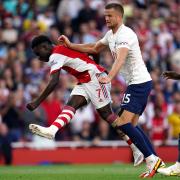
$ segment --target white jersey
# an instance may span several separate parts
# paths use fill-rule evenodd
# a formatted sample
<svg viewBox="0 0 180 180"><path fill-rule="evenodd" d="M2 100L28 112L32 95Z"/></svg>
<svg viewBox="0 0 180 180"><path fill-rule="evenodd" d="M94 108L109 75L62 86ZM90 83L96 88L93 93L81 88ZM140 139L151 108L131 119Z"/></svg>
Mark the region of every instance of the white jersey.
<svg viewBox="0 0 180 180"><path fill-rule="evenodd" d="M123 24L119 27L119 29L114 35L111 29L106 34L103 39L100 40L100 42L106 45L109 45L112 55L115 60L116 56L116 53L118 49L124 47L129 49L129 51L126 59L124 64L121 68L120 70L120 74L124 77L125 80L128 85L133 84L137 84L146 82L151 80L151 77L147 70L147 69L143 60L142 57L141 53L137 36L134 31Z"/></svg>

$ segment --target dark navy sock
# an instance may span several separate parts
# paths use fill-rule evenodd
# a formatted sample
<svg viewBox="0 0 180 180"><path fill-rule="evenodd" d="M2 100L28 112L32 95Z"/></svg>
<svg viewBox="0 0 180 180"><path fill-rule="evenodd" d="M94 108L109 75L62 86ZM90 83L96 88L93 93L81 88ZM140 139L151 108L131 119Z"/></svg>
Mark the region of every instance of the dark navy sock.
<svg viewBox="0 0 180 180"><path fill-rule="evenodd" d="M134 127L133 126L131 123L127 123L127 124L117 127L125 133L125 134L129 136L129 137L132 141L144 155L145 158L151 155L152 154L153 154L151 150L147 145L143 137L139 131Z"/></svg>
<svg viewBox="0 0 180 180"><path fill-rule="evenodd" d="M150 150L151 150L154 155L157 155L152 144L151 143L149 139L142 129L138 126L134 127L140 132L144 139Z"/></svg>

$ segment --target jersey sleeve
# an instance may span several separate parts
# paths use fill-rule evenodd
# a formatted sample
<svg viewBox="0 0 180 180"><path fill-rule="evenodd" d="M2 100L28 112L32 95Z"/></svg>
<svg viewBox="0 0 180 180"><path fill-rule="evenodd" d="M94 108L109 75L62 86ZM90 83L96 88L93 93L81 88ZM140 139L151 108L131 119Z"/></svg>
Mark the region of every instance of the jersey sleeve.
<svg viewBox="0 0 180 180"><path fill-rule="evenodd" d="M132 45L134 42L135 40L136 42L136 36L133 34L124 34L123 36L123 34L119 36L116 43L116 47L117 49L125 47L126 48L130 49Z"/></svg>
<svg viewBox="0 0 180 180"><path fill-rule="evenodd" d="M62 68L65 63L66 57L67 56L62 56L64 55L54 53L54 55L53 53L50 57L49 64L50 62L50 74L52 74L56 72Z"/></svg>
<svg viewBox="0 0 180 180"><path fill-rule="evenodd" d="M108 42L108 33L109 35L108 31L103 38L99 40L102 44L106 45L110 44Z"/></svg>

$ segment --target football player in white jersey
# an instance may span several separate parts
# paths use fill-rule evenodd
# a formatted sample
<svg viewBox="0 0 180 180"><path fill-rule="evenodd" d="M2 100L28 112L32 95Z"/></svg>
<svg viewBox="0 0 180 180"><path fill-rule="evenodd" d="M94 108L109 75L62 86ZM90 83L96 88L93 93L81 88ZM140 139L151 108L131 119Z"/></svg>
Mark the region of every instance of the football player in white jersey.
<svg viewBox="0 0 180 180"><path fill-rule="evenodd" d="M178 148L178 159L176 163L166 168L159 168L158 171L160 173L167 176L180 176L180 135L179 133ZM167 79L169 79L180 80L180 74L177 73L173 71L166 71L163 73L163 77Z"/></svg>
<svg viewBox="0 0 180 180"><path fill-rule="evenodd" d="M75 76L78 81L78 83L73 89L67 103L62 110L55 121L54 121L50 127L43 127L39 125L35 124L30 124L29 127L33 133L49 139L53 139L58 130L67 125L71 120L75 114L76 110L89 103L90 101L93 104L100 116L110 124L112 124L116 120L117 116L112 110L111 105L111 98L110 94L111 84L109 83L103 85L98 82L98 77L103 76L107 76L106 70L101 66L97 64L90 58L86 54L78 52L61 45L56 46L52 44L51 40L47 36L42 35L35 37L32 41L32 48L34 53L38 56L41 61L45 62L49 62L50 68L50 81L47 86L41 94L35 99L31 102L27 104L27 108L32 111L37 108L46 97L54 90L58 83L61 69L63 69L72 75ZM117 128L117 133L128 143L133 152L134 162L134 166L138 166L139 164L143 162L144 158L143 154L139 150L125 134Z"/></svg>
<svg viewBox="0 0 180 180"><path fill-rule="evenodd" d="M63 43L68 47L75 50L86 53L98 53L109 46L110 50L114 59L114 62L108 76L104 77L99 77L99 82L103 84L108 83L119 73L123 76L128 86L123 99L121 106L121 111L119 112L119 116L113 124L117 128L121 130L128 135L141 151L144 155L148 170L140 175L140 176L144 178L149 177L153 177L162 163L162 161L156 154L149 140L141 129L137 126L136 126L140 115L142 114L147 103L148 97L152 88L152 81L150 75L147 70L142 57L139 45L138 39L134 31L123 24L123 17L124 11L122 5L115 3L108 3L105 8L105 18L107 27L110 29L102 39L97 42L93 44L75 44L70 42L67 37L63 35L59 37L59 41Z"/></svg>

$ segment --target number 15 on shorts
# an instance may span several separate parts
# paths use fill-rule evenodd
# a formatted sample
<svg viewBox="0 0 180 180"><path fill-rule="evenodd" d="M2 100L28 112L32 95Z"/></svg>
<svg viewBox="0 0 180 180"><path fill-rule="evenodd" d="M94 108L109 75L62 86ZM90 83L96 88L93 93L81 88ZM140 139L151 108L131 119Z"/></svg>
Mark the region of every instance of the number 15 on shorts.
<svg viewBox="0 0 180 180"><path fill-rule="evenodd" d="M125 103L126 104L130 102L130 98L131 94L124 94L123 96L122 103Z"/></svg>

